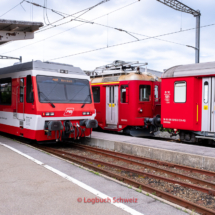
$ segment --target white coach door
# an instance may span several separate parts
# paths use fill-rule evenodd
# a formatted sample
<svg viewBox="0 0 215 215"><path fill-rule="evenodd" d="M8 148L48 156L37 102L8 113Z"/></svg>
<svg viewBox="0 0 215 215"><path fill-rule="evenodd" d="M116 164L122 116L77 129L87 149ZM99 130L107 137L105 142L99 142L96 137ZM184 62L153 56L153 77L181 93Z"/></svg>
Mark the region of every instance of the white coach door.
<svg viewBox="0 0 215 215"><path fill-rule="evenodd" d="M24 114L24 103L25 105L24 97L24 93L25 87L24 78L19 78L19 85L17 86L16 93L16 104L17 114L17 118L19 121L19 126L23 128Z"/></svg>
<svg viewBox="0 0 215 215"><path fill-rule="evenodd" d="M118 122L118 86L107 86L106 89L106 124L109 125L113 125L117 126Z"/></svg>
<svg viewBox="0 0 215 215"><path fill-rule="evenodd" d="M215 77L212 77L211 80L211 86L212 84L211 89L212 92L211 93L211 132L215 132Z"/></svg>
<svg viewBox="0 0 215 215"><path fill-rule="evenodd" d="M212 90L211 92L212 84L212 78L208 77L210 78L203 78L202 81L202 131L206 131L210 132L211 130L211 111L211 104Z"/></svg>

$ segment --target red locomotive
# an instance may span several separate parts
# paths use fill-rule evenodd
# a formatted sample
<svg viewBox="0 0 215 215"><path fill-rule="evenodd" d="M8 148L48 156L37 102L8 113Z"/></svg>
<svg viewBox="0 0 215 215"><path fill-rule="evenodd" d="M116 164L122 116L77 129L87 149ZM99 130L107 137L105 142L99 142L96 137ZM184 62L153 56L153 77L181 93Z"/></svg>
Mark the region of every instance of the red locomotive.
<svg viewBox="0 0 215 215"><path fill-rule="evenodd" d="M141 66L145 66L148 64L141 64L138 62L133 62L115 61L114 63L98 68L93 72L91 74L91 82L96 112L96 118L100 129L127 133L133 136L151 136L154 129L154 125L149 125L146 127L144 122L145 118L155 117L154 123L160 124L158 120L160 116L161 109L160 100L160 93L161 87L160 78L151 74L147 71L141 71Z"/></svg>
<svg viewBox="0 0 215 215"><path fill-rule="evenodd" d="M95 110L91 95L90 79L80 68L70 65L36 61L31 61L33 62L23 63L0 69L0 131L27 138L39 141L52 140L63 140L69 138L78 138L90 135L92 128L97 127L97 122L95 119Z"/></svg>

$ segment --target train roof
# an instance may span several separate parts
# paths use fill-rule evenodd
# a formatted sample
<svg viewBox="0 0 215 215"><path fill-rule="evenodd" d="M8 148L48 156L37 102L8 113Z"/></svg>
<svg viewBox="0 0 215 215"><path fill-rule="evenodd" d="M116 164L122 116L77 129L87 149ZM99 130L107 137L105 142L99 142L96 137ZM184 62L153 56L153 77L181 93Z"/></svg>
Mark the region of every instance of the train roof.
<svg viewBox="0 0 215 215"><path fill-rule="evenodd" d="M0 69L0 74L14 73L23 71L32 70L39 70L53 72L64 73L80 75L84 75L86 76L85 72L84 72L78 67L74 67L73 65L56 63L54 62L44 62L37 60L38 61L33 61L29 62L16 64L12 66L6 67Z"/></svg>
<svg viewBox="0 0 215 215"><path fill-rule="evenodd" d="M157 71L153 70L147 68L148 63L142 63L138 61L132 62L127 62L119 60L114 60L113 63L98 67L93 71L86 71L84 72L90 76L91 76L91 82L94 83L110 82L115 81L136 80L156 81L160 81L160 77L162 76L162 72ZM147 67L145 68L141 67L143 66Z"/></svg>
<svg viewBox="0 0 215 215"><path fill-rule="evenodd" d="M113 82L137 80L152 81L159 81L160 83L161 79L160 78L153 75L149 73L142 73L130 72L132 73L122 74L118 74L111 76L99 76L91 77L91 82L92 84L108 82Z"/></svg>
<svg viewBox="0 0 215 215"><path fill-rule="evenodd" d="M160 78L161 78L161 77L163 73L163 72L158 71L150 69L147 68L147 72L151 73L151 74L156 76ZM143 72L146 70L144 68L140 68L140 71Z"/></svg>
<svg viewBox="0 0 215 215"><path fill-rule="evenodd" d="M168 69L163 73L162 78L179 77L196 76L214 75L215 75L215 62L208 62L206 63L191 64L185 65L181 65L172 67Z"/></svg>

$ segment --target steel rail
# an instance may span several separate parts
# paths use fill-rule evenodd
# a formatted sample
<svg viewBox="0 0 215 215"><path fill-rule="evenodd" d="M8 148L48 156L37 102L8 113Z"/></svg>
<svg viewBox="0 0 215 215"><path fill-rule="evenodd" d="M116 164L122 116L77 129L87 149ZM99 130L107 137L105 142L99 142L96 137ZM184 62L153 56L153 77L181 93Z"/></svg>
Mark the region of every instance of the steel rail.
<svg viewBox="0 0 215 215"><path fill-rule="evenodd" d="M68 153L54 149L49 149L51 148L38 146L36 147L40 149L53 154L57 156L73 162L77 163L86 167L104 174L122 181L135 187L140 187L145 191L154 194L156 193L156 196L162 198L191 210L195 210L195 212L201 213L207 215L214 215L215 211L212 210L201 206L183 199L168 193L161 191L158 189L149 186L131 179L127 177L116 174L106 170L100 168L88 163L85 162L87 161L82 161L75 158L73 157L81 157L81 158L86 160L87 158L86 157ZM97 164L99 162L100 164L100 161L96 160Z"/></svg>
<svg viewBox="0 0 215 215"><path fill-rule="evenodd" d="M156 160L148 158L146 158L138 156L131 155L119 152L117 152L109 150L97 148L81 144L77 144L83 146L86 148L93 149L101 152L105 152L110 154L117 155L124 158L137 160L139 161L153 163L159 165L166 166L174 168L182 169L190 172L194 172L202 174L209 176L211 176L215 177L215 172L204 170L187 166L185 166L177 164L161 161ZM71 143L74 144L76 143Z"/></svg>
<svg viewBox="0 0 215 215"><path fill-rule="evenodd" d="M155 174L142 172L138 170L136 170L118 165L107 162L102 161L84 156L78 155L74 153L62 151L63 150L55 149L45 148L45 150L50 152L51 153L60 153L64 155L76 157L80 159L88 160L88 161L101 164L107 166L108 166L119 169L134 173L140 175L144 176L148 176L148 177L174 184L178 184L184 187L190 188L198 191L203 192L207 194L212 195L214 194L214 190L206 188L191 184L183 182L173 179L171 179L156 175Z"/></svg>
<svg viewBox="0 0 215 215"><path fill-rule="evenodd" d="M180 177L178 178L186 179L195 184L199 184L209 186L213 189L215 189L215 184L211 182L193 177L184 175L180 173L172 172L174 171L167 170L157 167L156 167L146 164L140 162L114 155L115 154L110 154L106 152L101 151L93 148L88 148L82 145L78 144L74 144L75 146L95 153L99 153L99 154L111 157L115 159L121 160L127 163L135 165L143 166L143 167L157 171L168 174L176 178ZM212 190L207 193L210 195L211 195L215 196L215 191L212 191Z"/></svg>

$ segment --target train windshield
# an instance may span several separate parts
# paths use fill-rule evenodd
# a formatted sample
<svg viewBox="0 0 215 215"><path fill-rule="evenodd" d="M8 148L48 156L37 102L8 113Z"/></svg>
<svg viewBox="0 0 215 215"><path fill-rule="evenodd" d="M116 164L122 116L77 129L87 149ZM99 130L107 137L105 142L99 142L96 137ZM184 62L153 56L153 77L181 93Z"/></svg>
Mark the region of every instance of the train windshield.
<svg viewBox="0 0 215 215"><path fill-rule="evenodd" d="M51 103L49 102L58 103L90 103L92 102L91 97L89 81L84 79L67 78L59 77L41 76L37 76L37 82L39 101L45 103Z"/></svg>

